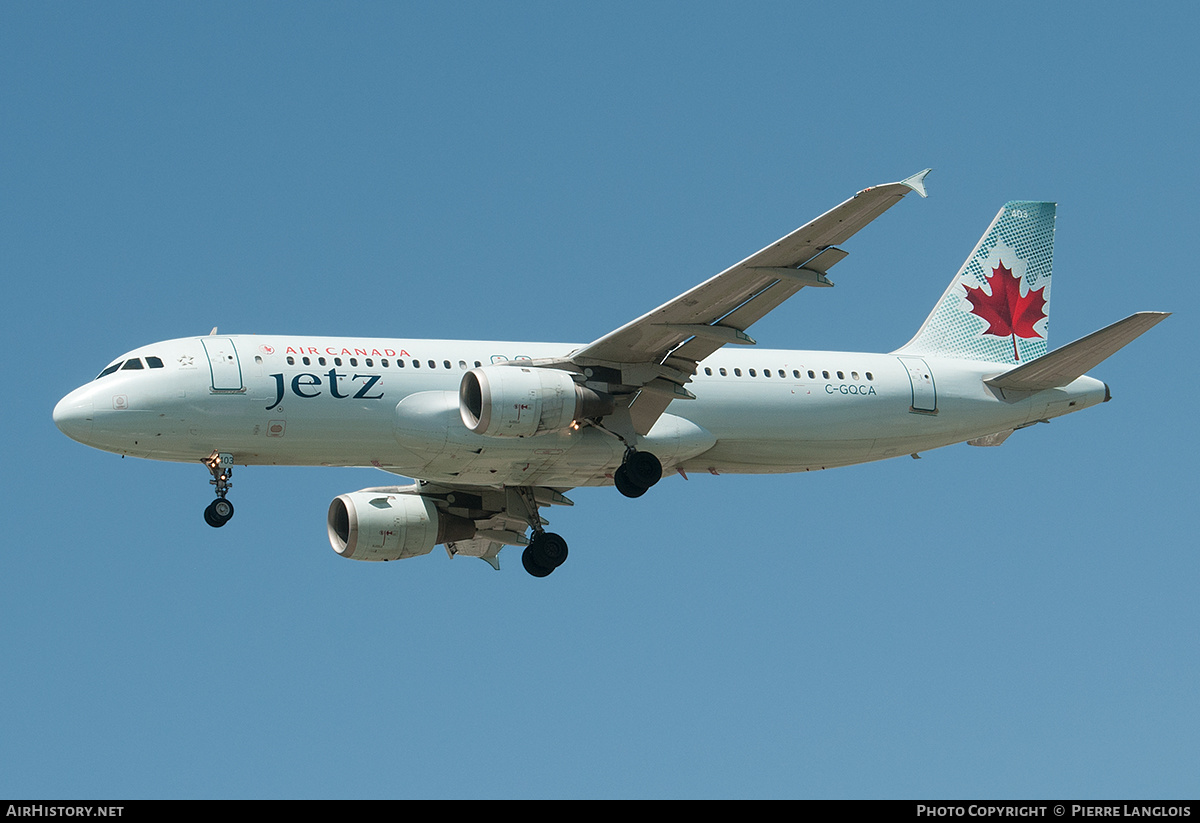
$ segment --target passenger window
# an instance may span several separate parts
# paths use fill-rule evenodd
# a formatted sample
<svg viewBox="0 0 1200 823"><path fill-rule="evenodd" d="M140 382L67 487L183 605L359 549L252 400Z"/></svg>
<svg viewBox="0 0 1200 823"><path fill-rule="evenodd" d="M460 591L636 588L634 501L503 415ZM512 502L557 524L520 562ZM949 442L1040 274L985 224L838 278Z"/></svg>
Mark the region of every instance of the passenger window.
<svg viewBox="0 0 1200 823"><path fill-rule="evenodd" d="M386 359L382 359L381 362L382 367L387 368L388 366L388 360Z"/></svg>
<svg viewBox="0 0 1200 823"><path fill-rule="evenodd" d="M147 356L146 360L148 367L153 369L160 368L164 368L163 362L160 358L153 356Z"/></svg>
<svg viewBox="0 0 1200 823"><path fill-rule="evenodd" d="M841 370L837 371L837 376L839 380L844 380L844 374Z"/></svg>
<svg viewBox="0 0 1200 823"><path fill-rule="evenodd" d="M479 361L474 361L474 366L477 368L481 367L481 362Z"/></svg>
<svg viewBox="0 0 1200 823"><path fill-rule="evenodd" d="M295 361L293 356L289 355L288 357L287 355L286 361L289 366L295 365Z"/></svg>
<svg viewBox="0 0 1200 823"><path fill-rule="evenodd" d="M462 360L461 359L458 363L459 368L463 370L466 370L467 366L466 362Z"/></svg>
<svg viewBox="0 0 1200 823"><path fill-rule="evenodd" d="M852 371L851 374L852 379L857 380L859 379L859 375L856 371Z"/></svg>
<svg viewBox="0 0 1200 823"><path fill-rule="evenodd" d="M780 378L785 378L786 376L785 370L781 369L777 371Z"/></svg>
<svg viewBox="0 0 1200 823"><path fill-rule="evenodd" d="M319 365L323 366L326 365L326 359L323 357L318 357L318 361Z"/></svg>
<svg viewBox="0 0 1200 823"><path fill-rule="evenodd" d="M735 368L734 371L734 375L739 377L741 376L741 372L740 368Z"/></svg>
<svg viewBox="0 0 1200 823"><path fill-rule="evenodd" d="M420 361L415 359L412 362L414 368L420 368Z"/></svg>
<svg viewBox="0 0 1200 823"><path fill-rule="evenodd" d="M749 376L753 377L757 376L755 369L749 369Z"/></svg>
<svg viewBox="0 0 1200 823"><path fill-rule="evenodd" d="M143 367L141 360L137 358L129 359L122 367L122 370L141 370Z"/></svg>
<svg viewBox="0 0 1200 823"><path fill-rule="evenodd" d="M335 366L340 366L342 365L342 361L340 357L336 357L335 356L334 361Z"/></svg>
<svg viewBox="0 0 1200 823"><path fill-rule="evenodd" d="M448 370L452 368L452 363L448 360L444 360L443 363L444 368Z"/></svg>
<svg viewBox="0 0 1200 823"><path fill-rule="evenodd" d="M302 359L303 364L306 366L311 365L311 361L309 357L305 355Z"/></svg>
<svg viewBox="0 0 1200 823"><path fill-rule="evenodd" d="M807 374L810 379L815 379L815 372L812 370L808 370Z"/></svg>
<svg viewBox="0 0 1200 823"><path fill-rule="evenodd" d="M725 368L721 367L720 369L719 367L719 372L720 376L724 377L727 376L727 372Z"/></svg>
<svg viewBox="0 0 1200 823"><path fill-rule="evenodd" d="M830 375L830 374L827 370L823 370L822 373L824 379L829 379Z"/></svg>
<svg viewBox="0 0 1200 823"><path fill-rule="evenodd" d="M373 367L373 362L371 358L367 358L365 361L365 365L368 367Z"/></svg>
<svg viewBox="0 0 1200 823"><path fill-rule="evenodd" d="M358 363L357 358L350 358L350 365L353 367L357 367Z"/></svg>
<svg viewBox="0 0 1200 823"><path fill-rule="evenodd" d="M871 372L866 372L865 374L866 378L869 382L873 380L873 376Z"/></svg>
<svg viewBox="0 0 1200 823"><path fill-rule="evenodd" d="M712 375L712 371L711 367L706 367L705 369L705 373L708 377Z"/></svg>
<svg viewBox="0 0 1200 823"><path fill-rule="evenodd" d="M430 369L436 368L436 362L433 360L428 360L428 365Z"/></svg>
<svg viewBox="0 0 1200 823"><path fill-rule="evenodd" d="M792 374L794 379L800 379L801 377L801 372L798 370L793 370Z"/></svg>

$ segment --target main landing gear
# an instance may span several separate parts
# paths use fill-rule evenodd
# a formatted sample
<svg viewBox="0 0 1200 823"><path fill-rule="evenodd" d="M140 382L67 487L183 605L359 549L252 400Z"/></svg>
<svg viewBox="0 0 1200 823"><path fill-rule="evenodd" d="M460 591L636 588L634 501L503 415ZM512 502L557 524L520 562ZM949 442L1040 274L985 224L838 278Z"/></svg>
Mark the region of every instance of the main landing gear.
<svg viewBox="0 0 1200 823"><path fill-rule="evenodd" d="M614 474L614 480L617 490L626 497L635 498L642 496L649 488L657 483L662 478L662 464L654 454L629 448L626 452L622 464Z"/></svg>
<svg viewBox="0 0 1200 823"><path fill-rule="evenodd" d="M522 563L527 572L535 577L546 577L566 561L568 554L567 543L561 536L544 530L545 523L538 512L539 504L533 489L529 487L519 487L509 490L515 493L515 498L510 498L508 511L513 516L524 520L532 530L531 538L522 555Z"/></svg>
<svg viewBox="0 0 1200 823"><path fill-rule="evenodd" d="M547 532L542 529L542 521L537 512L537 503L529 489L519 489L518 493L525 509L525 518L533 529L530 541L522 555L522 563L527 572L533 576L541 578L549 575L567 559L568 549L566 541L558 534ZM621 465L614 473L614 480L617 488L625 497L635 498L641 496L662 478L662 464L654 454L628 448Z"/></svg>
<svg viewBox="0 0 1200 823"><path fill-rule="evenodd" d="M531 541L522 554L522 562L527 572L533 576L541 578L549 575L568 558L568 549L566 541L558 534L541 531L537 531L533 535Z"/></svg>
<svg viewBox="0 0 1200 823"><path fill-rule="evenodd" d="M213 454L201 461L209 470L213 477L209 484L215 485L216 499L204 509L204 519L211 527L218 528L224 525L231 519L234 513L234 507L231 501L227 500L226 496L231 485L230 479L232 472L232 455L219 454L215 450Z"/></svg>

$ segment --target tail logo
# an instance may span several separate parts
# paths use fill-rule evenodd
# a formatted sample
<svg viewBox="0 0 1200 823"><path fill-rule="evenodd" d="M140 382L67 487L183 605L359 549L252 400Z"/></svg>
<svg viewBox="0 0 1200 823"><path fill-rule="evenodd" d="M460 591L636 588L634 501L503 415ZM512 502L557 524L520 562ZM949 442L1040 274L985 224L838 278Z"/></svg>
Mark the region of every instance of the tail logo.
<svg viewBox="0 0 1200 823"><path fill-rule="evenodd" d="M989 324L983 334L1012 338L1014 359L1019 361L1016 338L1033 339L1042 339L1042 335L1034 328L1035 324L1046 318L1044 293L1045 287L1037 289L1029 288L1023 296L1020 292L1020 278L1013 275L1012 270L1004 266L1003 261L998 261L998 265L986 279L991 295L984 292L983 287L972 287L964 283L967 299L971 304L971 312Z"/></svg>

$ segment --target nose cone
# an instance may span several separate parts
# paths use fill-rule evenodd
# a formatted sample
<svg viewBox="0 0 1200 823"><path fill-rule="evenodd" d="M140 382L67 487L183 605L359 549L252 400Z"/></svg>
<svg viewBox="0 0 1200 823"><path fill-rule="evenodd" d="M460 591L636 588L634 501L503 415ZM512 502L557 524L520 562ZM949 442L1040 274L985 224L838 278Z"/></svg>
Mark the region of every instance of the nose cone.
<svg viewBox="0 0 1200 823"><path fill-rule="evenodd" d="M93 400L88 386L74 390L57 403L53 411L53 420L57 427L66 435L77 441L86 443L92 431L93 421Z"/></svg>

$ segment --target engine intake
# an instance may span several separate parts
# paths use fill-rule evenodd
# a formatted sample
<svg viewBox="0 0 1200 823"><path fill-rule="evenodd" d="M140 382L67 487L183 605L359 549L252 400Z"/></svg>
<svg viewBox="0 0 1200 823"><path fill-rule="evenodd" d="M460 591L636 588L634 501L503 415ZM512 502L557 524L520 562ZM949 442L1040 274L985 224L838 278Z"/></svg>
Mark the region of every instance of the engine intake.
<svg viewBox="0 0 1200 823"><path fill-rule="evenodd" d="M475 535L475 525L473 521L440 512L431 500L416 494L359 491L338 496L331 503L327 519L328 533L332 548L341 556L357 560L384 561L414 557L429 553L436 544L469 539Z"/></svg>
<svg viewBox="0 0 1200 823"><path fill-rule="evenodd" d="M511 365L496 365L472 369L463 376L459 391L460 411L464 426L478 434L499 437L523 437L564 429L574 420L607 415L614 410L613 397L576 384L569 373L564 371Z"/></svg>

